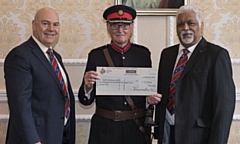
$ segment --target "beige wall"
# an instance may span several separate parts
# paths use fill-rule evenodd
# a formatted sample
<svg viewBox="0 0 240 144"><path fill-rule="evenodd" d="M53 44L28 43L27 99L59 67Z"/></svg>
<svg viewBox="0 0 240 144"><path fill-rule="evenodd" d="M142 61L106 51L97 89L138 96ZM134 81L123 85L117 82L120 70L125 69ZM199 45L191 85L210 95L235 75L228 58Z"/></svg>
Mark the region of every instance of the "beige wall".
<svg viewBox="0 0 240 144"><path fill-rule="evenodd" d="M92 49L110 42L109 38L106 32L105 24L102 18L102 13L104 9L111 5L115 4L118 0L79 0L75 1L71 0L64 0L60 1L54 0L41 0L37 1L31 0L1 0L0 3L0 119L8 116L8 109L6 101L6 96L4 83L3 64L6 54L14 47L29 38L31 34L31 22L36 11L38 9L44 6L48 6L56 9L59 13L61 21L61 29L60 40L55 48L62 56L70 77L75 95L77 97L77 92L80 85L85 67L86 60L88 52ZM236 121L240 121L240 46L240 29L239 31L240 19L239 0L189 0L188 2L198 7L202 12L205 25L204 37L208 40L224 47L229 51L233 64L234 80L236 85L237 95L237 103L234 118ZM148 13L146 11L139 11L140 12L135 21L134 32L132 40L133 42L147 46L152 53L153 67L157 68L161 50L167 46L173 45L178 42L175 31L175 16L165 16L169 11L163 13L158 10L152 13ZM94 111L94 105L88 106L88 107L80 105L76 99L76 107L77 117L80 119L87 119L89 120ZM234 143L240 140L240 138L235 136L238 134L239 127L236 129L232 130L230 143Z"/></svg>

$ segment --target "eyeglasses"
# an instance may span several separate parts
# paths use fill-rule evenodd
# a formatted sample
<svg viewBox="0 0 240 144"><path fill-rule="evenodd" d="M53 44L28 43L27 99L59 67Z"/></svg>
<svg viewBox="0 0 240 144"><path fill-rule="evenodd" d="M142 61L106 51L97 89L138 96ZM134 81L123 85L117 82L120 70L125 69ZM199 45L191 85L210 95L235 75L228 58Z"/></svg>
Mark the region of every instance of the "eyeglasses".
<svg viewBox="0 0 240 144"><path fill-rule="evenodd" d="M130 24L132 23L112 23L111 22L110 27L112 30L117 30L121 27L123 30L128 30L130 28Z"/></svg>

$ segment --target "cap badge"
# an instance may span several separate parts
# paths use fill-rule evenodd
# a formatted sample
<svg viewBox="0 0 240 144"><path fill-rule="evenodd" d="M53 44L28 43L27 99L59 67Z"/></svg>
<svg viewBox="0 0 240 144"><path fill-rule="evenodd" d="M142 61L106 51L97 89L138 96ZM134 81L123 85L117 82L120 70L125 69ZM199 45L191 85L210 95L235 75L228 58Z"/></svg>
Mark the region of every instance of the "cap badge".
<svg viewBox="0 0 240 144"><path fill-rule="evenodd" d="M119 10L118 13L119 16L122 16L124 12L122 11L124 10Z"/></svg>

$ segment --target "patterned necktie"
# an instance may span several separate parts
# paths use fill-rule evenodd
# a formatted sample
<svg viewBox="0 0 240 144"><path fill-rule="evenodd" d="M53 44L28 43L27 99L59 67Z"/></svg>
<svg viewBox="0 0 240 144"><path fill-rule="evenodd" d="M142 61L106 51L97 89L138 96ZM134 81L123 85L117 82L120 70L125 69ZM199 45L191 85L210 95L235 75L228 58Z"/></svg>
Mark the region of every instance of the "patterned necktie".
<svg viewBox="0 0 240 144"><path fill-rule="evenodd" d="M167 100L168 100L167 108L171 115L175 113L175 99L176 85L179 80L179 76L180 77L183 70L185 66L187 61L188 61L188 57L187 55L189 51L186 48L185 50L184 48L183 53L180 58L177 64L173 73L170 85L169 95Z"/></svg>
<svg viewBox="0 0 240 144"><path fill-rule="evenodd" d="M70 113L70 100L68 95L67 88L62 75L58 65L57 60L53 53L51 49L50 48L47 50L47 54L49 55L50 62L55 72L56 76L57 76L61 86L63 92L66 100L65 105L65 120L67 121L69 119Z"/></svg>

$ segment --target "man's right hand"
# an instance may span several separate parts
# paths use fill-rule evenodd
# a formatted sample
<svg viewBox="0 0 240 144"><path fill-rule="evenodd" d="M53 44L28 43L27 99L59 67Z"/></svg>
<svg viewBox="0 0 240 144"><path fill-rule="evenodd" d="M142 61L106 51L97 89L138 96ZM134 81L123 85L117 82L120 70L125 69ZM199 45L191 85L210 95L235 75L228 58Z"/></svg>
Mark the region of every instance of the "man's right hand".
<svg viewBox="0 0 240 144"><path fill-rule="evenodd" d="M85 89L87 92L92 89L94 84L95 84L96 80L99 80L100 79L97 72L93 71L89 71L85 73L84 78L84 85Z"/></svg>

